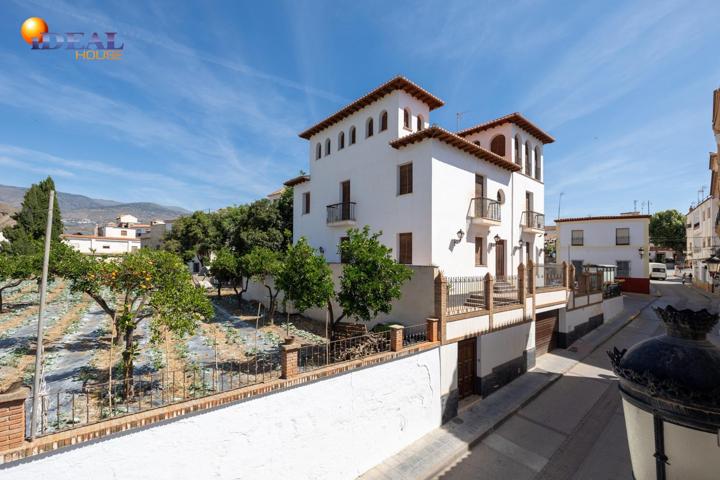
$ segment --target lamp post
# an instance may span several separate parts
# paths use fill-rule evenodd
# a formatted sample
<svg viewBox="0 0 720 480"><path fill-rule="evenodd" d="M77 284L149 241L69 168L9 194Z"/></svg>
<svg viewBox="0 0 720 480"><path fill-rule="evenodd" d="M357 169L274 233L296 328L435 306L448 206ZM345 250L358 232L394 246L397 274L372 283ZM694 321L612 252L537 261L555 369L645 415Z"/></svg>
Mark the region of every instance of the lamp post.
<svg viewBox="0 0 720 480"><path fill-rule="evenodd" d="M716 276L717 276L720 269L720 258L716 255L714 255L705 261L708 271L712 279L711 286L711 292L714 293L715 281Z"/></svg>
<svg viewBox="0 0 720 480"><path fill-rule="evenodd" d="M677 310L671 306L654 309L665 325L667 334L645 340L621 352L616 348L609 352L613 370L619 378L619 388L621 394L634 480L666 479L715 479L720 471L720 456L718 452L720 437L720 349L706 339L706 334L718 323L718 314L712 314L707 311Z"/></svg>

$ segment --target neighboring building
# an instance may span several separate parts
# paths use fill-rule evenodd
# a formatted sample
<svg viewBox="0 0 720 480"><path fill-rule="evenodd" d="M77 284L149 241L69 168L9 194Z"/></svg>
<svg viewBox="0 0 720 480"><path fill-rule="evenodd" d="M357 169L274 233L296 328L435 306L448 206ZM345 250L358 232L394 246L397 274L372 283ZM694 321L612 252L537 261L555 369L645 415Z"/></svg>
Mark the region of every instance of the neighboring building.
<svg viewBox="0 0 720 480"><path fill-rule="evenodd" d="M151 221L149 229L140 234L141 244L142 248L148 248L157 250L161 248L164 242L164 236L171 230L175 220L156 220Z"/></svg>
<svg viewBox="0 0 720 480"><path fill-rule="evenodd" d="M617 267L616 278L623 280L622 287L624 291L643 293L649 293L649 229L650 215L633 214L559 219L555 221L558 226L557 254L558 262L573 263L577 277L581 273L583 265L613 265Z"/></svg>
<svg viewBox="0 0 720 480"><path fill-rule="evenodd" d="M557 238L558 234L557 225L553 225L551 226L546 226L545 229L544 239L545 253L545 263L555 263L557 259ZM547 252L552 252L548 255Z"/></svg>
<svg viewBox="0 0 720 480"><path fill-rule="evenodd" d="M673 261L676 257L676 252L672 248L660 247L655 246L651 243L649 247L650 251L649 262L665 263Z"/></svg>
<svg viewBox="0 0 720 480"><path fill-rule="evenodd" d="M720 211L720 197L709 196L698 204L691 207L686 216L687 259L692 269L693 283L700 288L711 290L712 280L708 272L705 261L716 253L720 247L720 240L716 227L717 218Z"/></svg>
<svg viewBox="0 0 720 480"><path fill-rule="evenodd" d="M284 186L280 188L267 195L266 198L272 201L275 201L280 199L283 193L287 187Z"/></svg>
<svg viewBox="0 0 720 480"><path fill-rule="evenodd" d="M96 227L94 235L70 234L60 235L64 242L82 253L96 255L115 255L129 253L138 250L141 246L140 236L150 231L150 224L138 224L138 219L131 215L125 214L117 217L116 222Z"/></svg>
<svg viewBox="0 0 720 480"><path fill-rule="evenodd" d="M397 260L405 264L438 266L447 276L491 274L500 278L513 275L520 263L543 262L544 206L543 147L555 140L520 114L514 113L455 133L431 124L431 111L444 105L441 100L403 77L396 77L300 134L309 144L309 175L301 175L284 184L294 187L294 240L305 236L311 245L322 250L329 262L339 262L338 246L348 228L369 225L373 231L382 231L381 241L392 249Z"/></svg>

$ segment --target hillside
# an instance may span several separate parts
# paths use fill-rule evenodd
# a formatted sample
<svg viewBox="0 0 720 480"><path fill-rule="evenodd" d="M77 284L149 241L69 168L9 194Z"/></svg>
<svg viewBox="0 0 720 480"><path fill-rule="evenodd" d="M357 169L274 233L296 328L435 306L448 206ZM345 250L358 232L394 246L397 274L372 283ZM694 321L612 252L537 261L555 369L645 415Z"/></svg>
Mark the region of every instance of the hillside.
<svg viewBox="0 0 720 480"><path fill-rule="evenodd" d="M120 214L130 214L138 218L142 222L148 222L154 219L172 219L190 212L180 207L166 206L148 202L141 202L123 203L111 200L101 199L96 199L81 195L62 192L58 192L58 200L66 232L79 232L88 233L92 231L94 224L102 224L113 221ZM3 212L13 210L20 207L26 188L11 186L0 185L0 223L7 215Z"/></svg>

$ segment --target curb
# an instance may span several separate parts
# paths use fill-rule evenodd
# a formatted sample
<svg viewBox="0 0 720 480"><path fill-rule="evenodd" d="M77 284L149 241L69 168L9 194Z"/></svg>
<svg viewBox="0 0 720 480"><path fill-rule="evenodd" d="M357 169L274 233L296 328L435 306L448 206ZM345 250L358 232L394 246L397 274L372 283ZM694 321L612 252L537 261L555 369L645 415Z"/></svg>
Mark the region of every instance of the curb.
<svg viewBox="0 0 720 480"><path fill-rule="evenodd" d="M647 308L656 302L659 297L655 297L633 314L606 337L604 338L588 352L580 358L571 366L563 372L553 374L551 378L535 392L526 398L516 407L510 411L493 425L469 442L465 448L439 469L434 470L431 474L423 477L424 480L429 480L439 475L446 470L485 438L496 430L511 417L520 410L535 399L542 393L560 379L571 369L594 352L604 343L613 337L638 317Z"/></svg>

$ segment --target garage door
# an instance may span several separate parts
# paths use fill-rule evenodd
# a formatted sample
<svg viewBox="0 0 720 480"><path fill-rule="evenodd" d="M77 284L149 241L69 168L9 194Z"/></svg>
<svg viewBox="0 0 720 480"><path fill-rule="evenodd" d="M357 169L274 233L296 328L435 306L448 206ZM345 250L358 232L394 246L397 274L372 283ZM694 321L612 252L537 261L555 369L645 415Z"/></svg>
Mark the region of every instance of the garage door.
<svg viewBox="0 0 720 480"><path fill-rule="evenodd" d="M542 355L555 348L556 348L558 317L558 310L553 310L548 312L538 313L536 316L535 342L536 356Z"/></svg>

